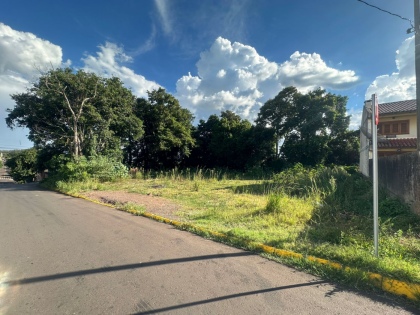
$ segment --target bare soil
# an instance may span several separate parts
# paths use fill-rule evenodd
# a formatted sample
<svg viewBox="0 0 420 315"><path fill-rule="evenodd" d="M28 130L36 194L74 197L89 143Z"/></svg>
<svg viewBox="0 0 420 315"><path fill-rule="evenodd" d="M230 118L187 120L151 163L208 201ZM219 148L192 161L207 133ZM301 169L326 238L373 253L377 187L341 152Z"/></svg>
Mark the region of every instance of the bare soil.
<svg viewBox="0 0 420 315"><path fill-rule="evenodd" d="M130 193L122 191L91 191L89 192L83 193L83 196L104 203L113 205L131 203L139 205L144 206L146 211L147 212L164 217L169 219L181 221L183 219L177 214L180 210L180 206L173 202L164 198L156 196L148 195L143 195L135 193Z"/></svg>

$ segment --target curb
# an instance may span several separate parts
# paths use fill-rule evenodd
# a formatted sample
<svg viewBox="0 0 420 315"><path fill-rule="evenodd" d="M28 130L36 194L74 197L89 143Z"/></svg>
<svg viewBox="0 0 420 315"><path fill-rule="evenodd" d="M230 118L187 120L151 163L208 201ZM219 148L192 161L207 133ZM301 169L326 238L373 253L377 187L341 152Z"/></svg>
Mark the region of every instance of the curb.
<svg viewBox="0 0 420 315"><path fill-rule="evenodd" d="M418 284L409 283L386 277L376 273L366 272L367 278L372 285L384 291L413 301L420 302L420 285ZM255 251L259 250L261 252L283 258L294 259L298 259L313 263L330 267L337 270L348 272L355 270L351 268L338 263L312 256L307 256L287 250L280 249L259 243L255 242L247 242ZM232 238L225 234L218 232L211 231L206 229L195 226L189 223L181 222L150 213L136 210L129 211L123 210L134 215L142 216L163 223L172 225L180 229L187 230L194 233L210 235L215 238L221 240L231 240ZM67 194L68 195L119 210L115 205L108 204L79 195Z"/></svg>

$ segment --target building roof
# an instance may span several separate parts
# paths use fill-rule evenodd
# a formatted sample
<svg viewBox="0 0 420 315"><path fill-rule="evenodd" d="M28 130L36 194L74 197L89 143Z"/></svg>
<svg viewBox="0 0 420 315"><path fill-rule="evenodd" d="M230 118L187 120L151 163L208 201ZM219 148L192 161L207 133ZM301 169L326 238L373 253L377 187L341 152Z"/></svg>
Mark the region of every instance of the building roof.
<svg viewBox="0 0 420 315"><path fill-rule="evenodd" d="M388 139L380 141L378 141L378 148L416 148L417 146L417 138L391 138L393 139Z"/></svg>
<svg viewBox="0 0 420 315"><path fill-rule="evenodd" d="M416 101L414 98L413 100L409 100L401 101L386 103L379 104L379 113L380 115L385 114L393 114L411 112L415 112L417 109Z"/></svg>

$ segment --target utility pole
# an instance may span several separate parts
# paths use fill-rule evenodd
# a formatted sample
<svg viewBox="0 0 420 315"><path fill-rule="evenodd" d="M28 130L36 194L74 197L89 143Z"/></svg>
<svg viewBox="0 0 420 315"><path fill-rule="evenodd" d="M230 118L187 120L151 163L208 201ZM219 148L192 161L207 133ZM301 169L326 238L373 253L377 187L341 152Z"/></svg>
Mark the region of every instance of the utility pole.
<svg viewBox="0 0 420 315"><path fill-rule="evenodd" d="M420 9L419 0L414 0L414 22L415 44L415 60L416 82L416 94L417 116L417 151L420 152L420 95L420 26Z"/></svg>

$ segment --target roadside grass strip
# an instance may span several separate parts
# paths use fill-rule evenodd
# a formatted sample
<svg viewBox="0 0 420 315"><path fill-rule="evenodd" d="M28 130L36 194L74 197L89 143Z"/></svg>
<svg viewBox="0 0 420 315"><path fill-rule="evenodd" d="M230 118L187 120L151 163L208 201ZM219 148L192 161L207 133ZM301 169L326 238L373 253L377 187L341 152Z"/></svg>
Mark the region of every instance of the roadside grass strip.
<svg viewBox="0 0 420 315"><path fill-rule="evenodd" d="M236 246L246 250L268 254L269 256L284 259L283 261L288 264L295 267L299 266L312 271L315 264L316 268L319 272L319 267L335 270L344 274L348 274L361 280L364 280L373 286L381 290L413 301L417 303L420 302L420 285L405 282L383 276L378 274L344 266L342 264L319 258L269 246L264 244L247 240L202 228L186 222L182 222L166 218L149 212L121 207L120 205L106 203L91 199L81 195L68 193L68 195L113 208L122 211L128 212L134 215L141 216L160 222L171 225L177 228L230 245Z"/></svg>

